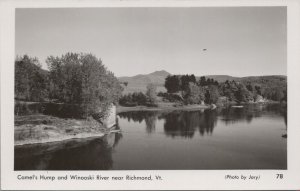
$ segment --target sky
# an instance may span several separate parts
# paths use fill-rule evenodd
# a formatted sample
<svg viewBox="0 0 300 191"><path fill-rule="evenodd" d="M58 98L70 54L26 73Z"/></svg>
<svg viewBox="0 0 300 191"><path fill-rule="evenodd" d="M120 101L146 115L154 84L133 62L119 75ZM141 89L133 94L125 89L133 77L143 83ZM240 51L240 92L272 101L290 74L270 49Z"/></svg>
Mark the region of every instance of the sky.
<svg viewBox="0 0 300 191"><path fill-rule="evenodd" d="M102 60L104 65L117 76L131 76L139 74L145 74L160 70L165 70L173 74L217 75L246 76L271 75L287 75L287 33L286 28L287 22L286 7L202 7L180 8L36 8L16 9L16 56L26 54L39 59L43 68L47 69L46 58L51 55L60 56L68 52L91 53Z"/></svg>

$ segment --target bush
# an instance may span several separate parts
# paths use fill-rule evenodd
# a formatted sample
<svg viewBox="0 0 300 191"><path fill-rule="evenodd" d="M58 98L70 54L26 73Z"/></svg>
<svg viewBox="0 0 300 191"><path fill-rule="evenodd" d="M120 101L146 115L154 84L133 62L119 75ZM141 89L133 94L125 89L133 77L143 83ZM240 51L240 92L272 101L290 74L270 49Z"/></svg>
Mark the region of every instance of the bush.
<svg viewBox="0 0 300 191"><path fill-rule="evenodd" d="M181 97L179 95L170 93L164 93L159 95L163 95L160 97L163 97L163 101L172 102L181 102L183 101Z"/></svg>
<svg viewBox="0 0 300 191"><path fill-rule="evenodd" d="M148 96L141 92L133 92L135 93L130 93L126 95L124 95L120 98L119 103L120 105L130 107L141 106L154 107L158 107L158 105L154 102L151 101Z"/></svg>
<svg viewBox="0 0 300 191"><path fill-rule="evenodd" d="M162 92L161 91L157 93L157 96L159 97L163 97L168 93Z"/></svg>
<svg viewBox="0 0 300 191"><path fill-rule="evenodd" d="M24 115L38 114L42 114L54 116L64 118L75 118L80 119L85 117L84 113L82 110L81 106L77 104L68 104L48 103L36 103L20 102L16 102L15 105L15 112L14 110L15 115L23 116Z"/></svg>
<svg viewBox="0 0 300 191"><path fill-rule="evenodd" d="M124 95L120 98L119 103L120 105L125 106L131 107L141 105L146 105L147 101L147 97L144 93L140 92L135 92L131 94Z"/></svg>

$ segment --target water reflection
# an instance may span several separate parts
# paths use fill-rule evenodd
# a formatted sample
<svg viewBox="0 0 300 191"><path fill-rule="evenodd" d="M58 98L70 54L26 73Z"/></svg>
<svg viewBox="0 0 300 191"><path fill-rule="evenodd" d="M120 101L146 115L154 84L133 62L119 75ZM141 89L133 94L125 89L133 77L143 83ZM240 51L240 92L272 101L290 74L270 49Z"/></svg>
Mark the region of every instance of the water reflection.
<svg viewBox="0 0 300 191"><path fill-rule="evenodd" d="M146 129L147 133L151 134L151 133L155 132L156 123L157 119L157 115L152 115L148 116L146 119L145 117Z"/></svg>
<svg viewBox="0 0 300 191"><path fill-rule="evenodd" d="M259 117L261 116L260 109L259 107L253 110L249 108L237 108L227 107L229 108L218 109L219 112L218 112L221 117L222 121L227 125L229 125L237 122L246 121L247 123L251 123L252 119L255 117Z"/></svg>
<svg viewBox="0 0 300 191"><path fill-rule="evenodd" d="M75 170L108 170L113 168L113 164L112 155L113 150L118 144L122 137L122 133L111 133L102 138L79 140L76 139L57 143L39 144L20 146L15 146L15 170Z"/></svg>
<svg viewBox="0 0 300 191"><path fill-rule="evenodd" d="M218 114L227 126L228 125L233 124L233 123L245 121L245 122L250 123L252 122L253 118L261 117L262 115L275 116L279 116L277 115L284 117L285 122L286 124L287 118L287 108L284 106L277 104L267 104L265 105L247 105L242 108L235 108L231 107L225 108L218 108Z"/></svg>
<svg viewBox="0 0 300 191"><path fill-rule="evenodd" d="M133 122L137 122L141 123L147 118L154 117L152 116L157 116L161 113L157 111L131 111L129 112L124 112L117 115L122 119L127 119L129 123L130 122L133 121Z"/></svg>
<svg viewBox="0 0 300 191"><path fill-rule="evenodd" d="M282 131L286 131L283 123L277 123L283 120L287 126L287 108L277 105L250 105L243 108L220 108L213 110L189 111L171 111L167 112L157 111L143 111L127 112L118 114L121 126L117 125L124 133L111 133L101 138L94 138L82 140L78 139L56 143L15 146L15 170L99 170L122 169L225 169L286 169L286 141L281 138ZM239 164L233 161L240 161Z"/></svg>
<svg viewBox="0 0 300 191"><path fill-rule="evenodd" d="M181 112L179 111L173 112L163 115L164 120L165 118L164 130L166 135L169 136L174 137L178 136L186 138L192 138L197 130L199 131L200 135L208 134L212 134L214 128L217 122L217 118L216 111L212 110L205 110L204 112L198 111L189 111Z"/></svg>
<svg viewBox="0 0 300 191"><path fill-rule="evenodd" d="M141 123L145 120L146 128L146 132L151 133L155 132L155 127L158 120L164 120L164 131L167 136L174 137L180 136L186 138L192 138L197 130L201 136L205 135L211 135L214 129L217 124L218 119L225 123L225 125L230 125L239 122L239 123L244 121L249 124L251 123L253 119L266 115L272 116L272 115L284 117L285 125L287 122L287 116L286 107L276 104L269 104L267 105L247 105L242 108L226 107L228 108L220 108L213 110L208 109L199 111L176 111L170 112L148 111L137 111L121 113L119 115L120 118L135 122Z"/></svg>
<svg viewBox="0 0 300 191"><path fill-rule="evenodd" d="M200 111L175 111L171 112L145 111L139 111L120 113L119 116L122 119L127 119L129 123L131 121L141 123L145 120L146 128L146 132L151 133L155 132L155 127L158 119L160 120L164 120L164 131L167 136L174 137L178 136L188 138L192 138L197 130L199 131L200 135L208 134L212 134L214 128L217 122L217 111L213 110L204 110Z"/></svg>
<svg viewBox="0 0 300 191"><path fill-rule="evenodd" d="M156 123L158 118L160 115L161 114L157 111L132 111L130 112L120 113L119 116L121 119L127 119L129 123L130 122L132 121L135 122L142 123L144 120L146 124L146 132L150 134L154 132L155 132Z"/></svg>

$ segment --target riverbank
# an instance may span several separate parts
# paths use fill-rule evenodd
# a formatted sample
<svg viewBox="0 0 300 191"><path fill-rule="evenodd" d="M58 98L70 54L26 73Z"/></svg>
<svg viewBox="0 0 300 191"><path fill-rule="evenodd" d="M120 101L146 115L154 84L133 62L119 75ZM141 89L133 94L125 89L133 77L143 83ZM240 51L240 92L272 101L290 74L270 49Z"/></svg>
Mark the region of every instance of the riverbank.
<svg viewBox="0 0 300 191"><path fill-rule="evenodd" d="M158 102L157 107L139 106L128 107L119 105L116 108L116 112L119 113L133 111L164 111L183 110L192 110L209 109L213 109L217 107L230 107L228 106L237 107L243 107L247 105L263 105L280 104L285 106L288 104L285 102L274 101L268 100L263 100L265 101L257 102L248 102L237 104L239 103L233 102L217 106L214 104L210 105L204 104L206 105L196 104L188 105L178 104L170 102Z"/></svg>
<svg viewBox="0 0 300 191"><path fill-rule="evenodd" d="M192 110L207 109L212 107L209 105L202 105L198 104L188 105L177 105L173 103L168 103L162 102L157 104L157 107L138 106L130 107L120 106L120 105L116 107L117 113L119 113L131 111L164 111L181 110Z"/></svg>
<svg viewBox="0 0 300 191"><path fill-rule="evenodd" d="M62 141L64 140L80 138L80 139L94 137L101 137L108 133L112 128L107 129L96 121L92 119L85 120L75 119L66 119L45 115L39 114L34 115L15 116L15 130L14 128L15 145L20 145L40 143L44 143Z"/></svg>

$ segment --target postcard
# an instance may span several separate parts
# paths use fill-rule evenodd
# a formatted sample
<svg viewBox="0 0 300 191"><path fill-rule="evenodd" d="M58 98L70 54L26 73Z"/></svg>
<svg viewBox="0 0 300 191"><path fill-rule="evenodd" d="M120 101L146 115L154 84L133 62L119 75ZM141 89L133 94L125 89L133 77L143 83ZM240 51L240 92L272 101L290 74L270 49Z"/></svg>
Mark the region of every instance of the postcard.
<svg viewBox="0 0 300 191"><path fill-rule="evenodd" d="M258 189L300 189L300 167L299 158L300 134L298 109L300 96L299 72L300 66L299 19L300 3L296 1L191 1L187 0L151 1L137 0L129 1L40 1L36 0L20 1L1 1L1 190L162 190L171 189L175 190Z"/></svg>

